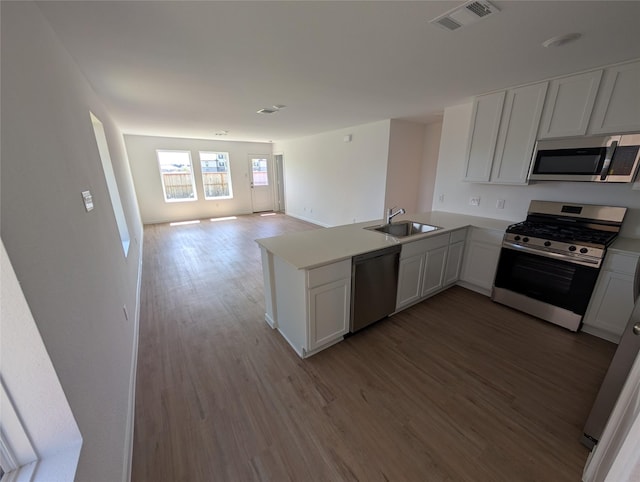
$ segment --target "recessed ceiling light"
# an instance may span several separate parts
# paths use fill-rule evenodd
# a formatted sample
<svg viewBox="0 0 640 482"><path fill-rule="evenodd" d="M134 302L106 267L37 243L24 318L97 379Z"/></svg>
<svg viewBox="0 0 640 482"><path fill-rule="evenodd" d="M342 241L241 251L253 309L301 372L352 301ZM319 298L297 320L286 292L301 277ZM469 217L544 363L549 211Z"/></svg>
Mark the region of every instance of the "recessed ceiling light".
<svg viewBox="0 0 640 482"><path fill-rule="evenodd" d="M542 43L543 47L547 48L552 47L558 47L563 46L574 41L575 41L581 37L581 33L570 33L550 38Z"/></svg>

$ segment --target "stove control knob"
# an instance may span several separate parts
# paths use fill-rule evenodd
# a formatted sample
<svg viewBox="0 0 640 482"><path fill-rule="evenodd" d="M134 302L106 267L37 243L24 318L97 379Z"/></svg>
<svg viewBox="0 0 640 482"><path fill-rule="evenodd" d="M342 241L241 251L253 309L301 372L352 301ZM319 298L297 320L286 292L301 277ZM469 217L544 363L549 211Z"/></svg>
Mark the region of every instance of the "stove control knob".
<svg viewBox="0 0 640 482"><path fill-rule="evenodd" d="M551 242L549 241L545 241L544 244L544 246L549 247L551 244Z"/></svg>
<svg viewBox="0 0 640 482"><path fill-rule="evenodd" d="M515 237L514 235L514 240L517 241L518 241L522 238L518 235L516 235Z"/></svg>
<svg viewBox="0 0 640 482"><path fill-rule="evenodd" d="M576 251L577 247L576 249L576 246L569 246L568 250L572 252L575 251Z"/></svg>
<svg viewBox="0 0 640 482"><path fill-rule="evenodd" d="M527 237L525 237L521 240L526 243L527 242L529 241L529 238Z"/></svg>
<svg viewBox="0 0 640 482"><path fill-rule="evenodd" d="M588 252L588 249L583 247L583 248L580 249L580 253L584 254Z"/></svg>

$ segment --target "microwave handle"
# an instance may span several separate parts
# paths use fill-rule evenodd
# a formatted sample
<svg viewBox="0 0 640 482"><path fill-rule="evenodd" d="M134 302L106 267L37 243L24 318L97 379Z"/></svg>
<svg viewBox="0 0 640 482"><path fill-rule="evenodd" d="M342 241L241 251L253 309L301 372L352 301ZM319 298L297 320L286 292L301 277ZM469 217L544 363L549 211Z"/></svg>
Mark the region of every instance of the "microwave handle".
<svg viewBox="0 0 640 482"><path fill-rule="evenodd" d="M605 158L603 165L600 175L600 180L604 181L607 177L610 166L615 150L618 145L618 140L615 140L610 143L610 145L606 147Z"/></svg>

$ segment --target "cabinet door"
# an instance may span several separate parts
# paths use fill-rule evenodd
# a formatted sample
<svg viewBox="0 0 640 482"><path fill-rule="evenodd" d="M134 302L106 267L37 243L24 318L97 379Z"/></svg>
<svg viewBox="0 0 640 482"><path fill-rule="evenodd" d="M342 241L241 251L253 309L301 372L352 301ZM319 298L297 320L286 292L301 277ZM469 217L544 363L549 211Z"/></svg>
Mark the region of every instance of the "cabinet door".
<svg viewBox="0 0 640 482"><path fill-rule="evenodd" d="M593 72L556 79L550 82L549 92L545 104L539 134L540 139L558 137L581 136L586 134L602 75L602 69Z"/></svg>
<svg viewBox="0 0 640 482"><path fill-rule="evenodd" d="M339 280L308 290L309 312L308 351L311 351L341 337L348 332L350 311L350 290L351 278Z"/></svg>
<svg viewBox="0 0 640 482"><path fill-rule="evenodd" d="M447 256L445 268L443 284L446 286L454 283L459 279L464 249L464 242L459 242L450 245Z"/></svg>
<svg viewBox="0 0 640 482"><path fill-rule="evenodd" d="M468 244L467 251L464 258L463 269L461 278L462 280L485 290L491 290L492 288L500 252L500 246L496 246L491 244L471 240Z"/></svg>
<svg viewBox="0 0 640 482"><path fill-rule="evenodd" d="M605 69L601 90L596 101L590 125L589 132L595 134L612 134L626 132L640 131L640 62L635 62Z"/></svg>
<svg viewBox="0 0 640 482"><path fill-rule="evenodd" d="M433 249L425 253L425 265L422 285L421 296L424 297L439 291L443 286L443 282L445 263L447 254L448 246L444 246L439 248Z"/></svg>
<svg viewBox="0 0 640 482"><path fill-rule="evenodd" d="M489 182L498 135L505 95L504 91L484 96L480 96L475 99L472 114L466 161L464 181Z"/></svg>
<svg viewBox="0 0 640 482"><path fill-rule="evenodd" d="M606 337L617 343L625 328L634 307L633 288L633 275L619 273L611 271L602 271L600 275L586 314L584 320L584 324L591 326L614 336Z"/></svg>
<svg viewBox="0 0 640 482"><path fill-rule="evenodd" d="M404 259L400 259L396 309L401 309L419 300L421 293L421 282L423 274L424 260L424 254L419 254Z"/></svg>
<svg viewBox="0 0 640 482"><path fill-rule="evenodd" d="M548 82L536 84L514 89L508 91L506 96L491 176L491 183L510 184L526 184L530 164L546 94Z"/></svg>

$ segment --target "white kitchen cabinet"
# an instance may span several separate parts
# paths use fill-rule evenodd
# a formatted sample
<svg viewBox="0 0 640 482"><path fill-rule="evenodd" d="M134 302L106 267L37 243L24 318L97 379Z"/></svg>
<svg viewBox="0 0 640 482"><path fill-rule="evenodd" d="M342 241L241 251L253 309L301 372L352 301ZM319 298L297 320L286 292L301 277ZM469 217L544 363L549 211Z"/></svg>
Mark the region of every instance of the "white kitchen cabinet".
<svg viewBox="0 0 640 482"><path fill-rule="evenodd" d="M589 128L589 134L611 134L640 131L640 61L623 64L605 69L601 88L596 100Z"/></svg>
<svg viewBox="0 0 640 482"><path fill-rule="evenodd" d="M446 260L444 275L443 285L448 286L458 281L460 276L467 232L467 228L458 230L452 232L450 236L450 242Z"/></svg>
<svg viewBox="0 0 640 482"><path fill-rule="evenodd" d="M486 182L490 180L491 171L502 114L503 106L506 92L502 91L497 93L477 97L474 101L471 119L470 133L467 151L464 180L472 182Z"/></svg>
<svg viewBox="0 0 640 482"><path fill-rule="evenodd" d="M487 182L499 184L526 184L528 171L535 142L548 84L544 82L513 89L476 98L474 103L465 170L464 181L477 182Z"/></svg>
<svg viewBox="0 0 640 482"><path fill-rule="evenodd" d="M468 234L462 269L461 277L458 283L462 286L488 296L490 295L500 254L502 240L504 233L497 230L471 227Z"/></svg>
<svg viewBox="0 0 640 482"><path fill-rule="evenodd" d="M403 244L400 258L396 310L405 308L442 289L445 264L449 241L449 233L434 235L417 241Z"/></svg>
<svg viewBox="0 0 640 482"><path fill-rule="evenodd" d="M420 299L421 291L420 281L423 275L425 257L422 253L405 258L401 258L399 263L398 284L396 307L397 310L408 306L416 302Z"/></svg>
<svg viewBox="0 0 640 482"><path fill-rule="evenodd" d="M634 279L639 267L638 263L639 253L626 253L608 252L601 270L588 307L583 320L582 330L610 341L618 343L631 314L637 294L635 290Z"/></svg>
<svg viewBox="0 0 640 482"><path fill-rule="evenodd" d="M586 134L602 76L602 69L591 72L555 79L550 82L549 90L543 111L538 137L542 139L575 136L582 136Z"/></svg>
<svg viewBox="0 0 640 482"><path fill-rule="evenodd" d="M491 182L501 184L526 184L530 163L536 140L540 120L547 90L548 83L545 82L508 90L504 107L491 176Z"/></svg>
<svg viewBox="0 0 640 482"><path fill-rule="evenodd" d="M301 357L306 357L341 340L349 330L351 285L351 258L308 270L299 269L277 256L271 256L272 262L265 265L273 267L273 275L264 278L271 284L270 291L275 297L271 325L277 329Z"/></svg>
<svg viewBox="0 0 640 482"><path fill-rule="evenodd" d="M308 351L311 352L340 338L349 331L350 303L350 288L351 280L346 278L314 288L308 290L309 309L308 326Z"/></svg>
<svg viewBox="0 0 640 482"><path fill-rule="evenodd" d="M443 285L444 273L446 258L448 250L448 245L446 245L441 247L430 250L425 253L425 266L422 284L421 297L426 297L442 289Z"/></svg>

